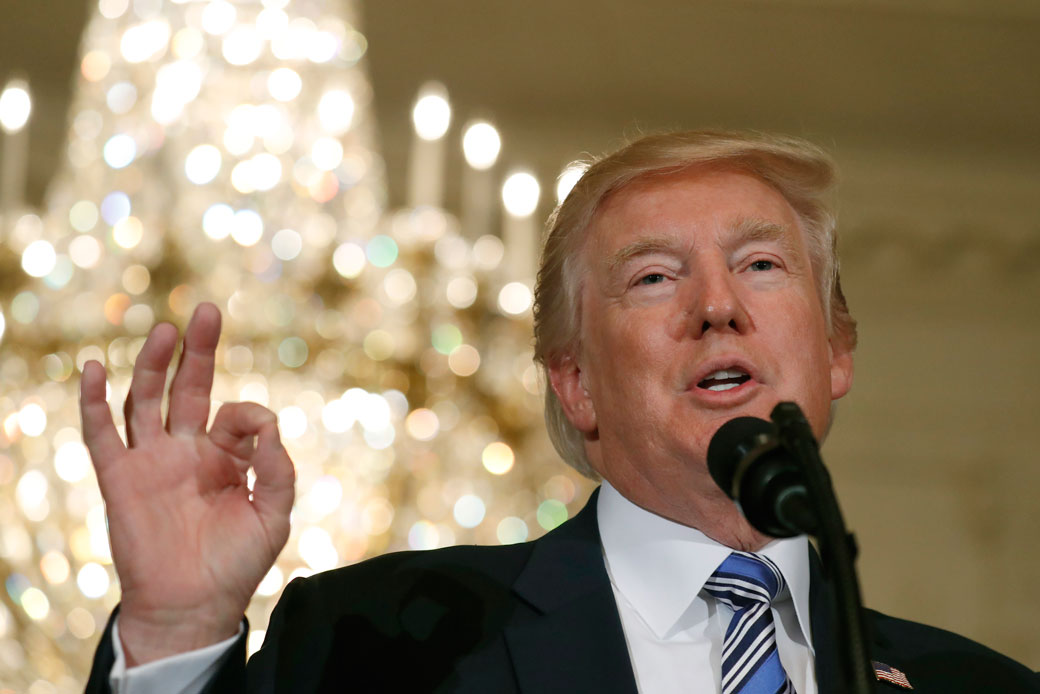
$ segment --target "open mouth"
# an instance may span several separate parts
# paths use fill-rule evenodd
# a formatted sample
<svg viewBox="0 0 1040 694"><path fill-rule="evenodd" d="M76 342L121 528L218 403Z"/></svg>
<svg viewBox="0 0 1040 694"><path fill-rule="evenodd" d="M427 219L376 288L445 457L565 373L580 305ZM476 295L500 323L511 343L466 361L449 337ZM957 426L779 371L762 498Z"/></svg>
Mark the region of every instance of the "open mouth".
<svg viewBox="0 0 1040 694"><path fill-rule="evenodd" d="M711 374L697 384L698 388L714 391L724 391L739 387L750 379L750 375L742 369L737 367L719 370Z"/></svg>

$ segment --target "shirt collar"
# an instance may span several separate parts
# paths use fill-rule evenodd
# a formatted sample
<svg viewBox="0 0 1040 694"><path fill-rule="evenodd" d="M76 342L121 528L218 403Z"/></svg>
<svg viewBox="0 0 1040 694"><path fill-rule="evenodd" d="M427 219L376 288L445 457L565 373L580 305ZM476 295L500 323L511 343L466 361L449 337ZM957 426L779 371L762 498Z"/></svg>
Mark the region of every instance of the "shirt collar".
<svg viewBox="0 0 1040 694"><path fill-rule="evenodd" d="M608 569L615 586L659 638L664 638L698 595L706 581L732 550L708 537L698 530L672 521L636 506L604 480L597 504L597 518ZM773 540L760 551L778 565L787 583L800 627L811 650L812 646L809 617L809 570L807 537Z"/></svg>

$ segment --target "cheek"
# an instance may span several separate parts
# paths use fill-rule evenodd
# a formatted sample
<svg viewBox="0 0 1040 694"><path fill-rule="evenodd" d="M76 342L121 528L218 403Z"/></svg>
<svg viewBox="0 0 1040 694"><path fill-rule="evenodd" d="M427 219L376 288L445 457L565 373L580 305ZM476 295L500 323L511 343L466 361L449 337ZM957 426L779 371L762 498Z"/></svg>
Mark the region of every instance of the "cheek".
<svg viewBox="0 0 1040 694"><path fill-rule="evenodd" d="M614 400L621 401L624 406L641 406L652 398L649 392L667 367L675 360L661 329L655 330L653 324L630 316L622 316L620 320L597 321L595 325L589 325L585 335L584 351L586 362L583 368L588 376L589 389L601 404Z"/></svg>
<svg viewBox="0 0 1040 694"><path fill-rule="evenodd" d="M775 326L774 354L791 366L799 364L798 379L811 385L815 389L825 384L829 401L830 363L830 349L822 313L818 303L813 297L800 297L795 301L778 302L762 315L771 316Z"/></svg>

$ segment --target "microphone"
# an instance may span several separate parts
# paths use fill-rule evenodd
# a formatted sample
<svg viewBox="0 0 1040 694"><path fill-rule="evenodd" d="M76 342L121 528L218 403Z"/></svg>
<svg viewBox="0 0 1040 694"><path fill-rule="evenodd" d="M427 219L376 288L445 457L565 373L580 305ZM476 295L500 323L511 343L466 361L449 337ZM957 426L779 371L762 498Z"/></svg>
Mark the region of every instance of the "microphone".
<svg viewBox="0 0 1040 694"><path fill-rule="evenodd" d="M819 520L810 499L801 462L784 444L775 424L755 417L738 417L724 424L711 439L707 453L708 468L712 477L723 491L734 500L750 524L758 530L772 537L790 537L801 534L815 534L819 527Z"/></svg>
<svg viewBox="0 0 1040 694"><path fill-rule="evenodd" d="M845 691L866 694L872 691L873 669L867 666L870 661L866 626L862 616L859 586L854 564L857 549L853 535L847 532L828 474L819 455L818 446L809 424L799 407L794 402L781 402L771 411L772 422L752 417L740 417L725 423L712 438L707 453L709 473L726 494L735 501L750 524L758 530L773 537L788 537L805 533L812 535L818 540L826 578L833 586L837 632L833 642L844 645L839 650Z"/></svg>

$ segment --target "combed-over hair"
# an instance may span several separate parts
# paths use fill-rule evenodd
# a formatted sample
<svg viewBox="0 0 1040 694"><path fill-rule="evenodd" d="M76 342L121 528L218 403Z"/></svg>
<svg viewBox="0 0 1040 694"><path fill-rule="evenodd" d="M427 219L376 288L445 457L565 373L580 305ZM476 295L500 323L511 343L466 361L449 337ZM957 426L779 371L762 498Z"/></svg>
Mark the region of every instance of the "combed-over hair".
<svg viewBox="0 0 1040 694"><path fill-rule="evenodd" d="M837 178L833 162L821 148L799 138L749 131L703 131L668 132L643 137L615 152L592 161L574 187L549 218L535 290L534 309L535 358L544 369L568 356L577 358L580 349L581 313L580 300L584 276L580 261L590 222L608 197L636 179L671 174L695 166L709 165L738 170L758 177L781 193L798 215L808 235L810 259L825 312L829 336L841 347L852 351L856 342L856 324L849 312L840 285L836 247L836 218L827 199ZM598 477L586 458L583 435L570 422L546 377L545 418L551 441L564 460L584 475L594 479Z"/></svg>

